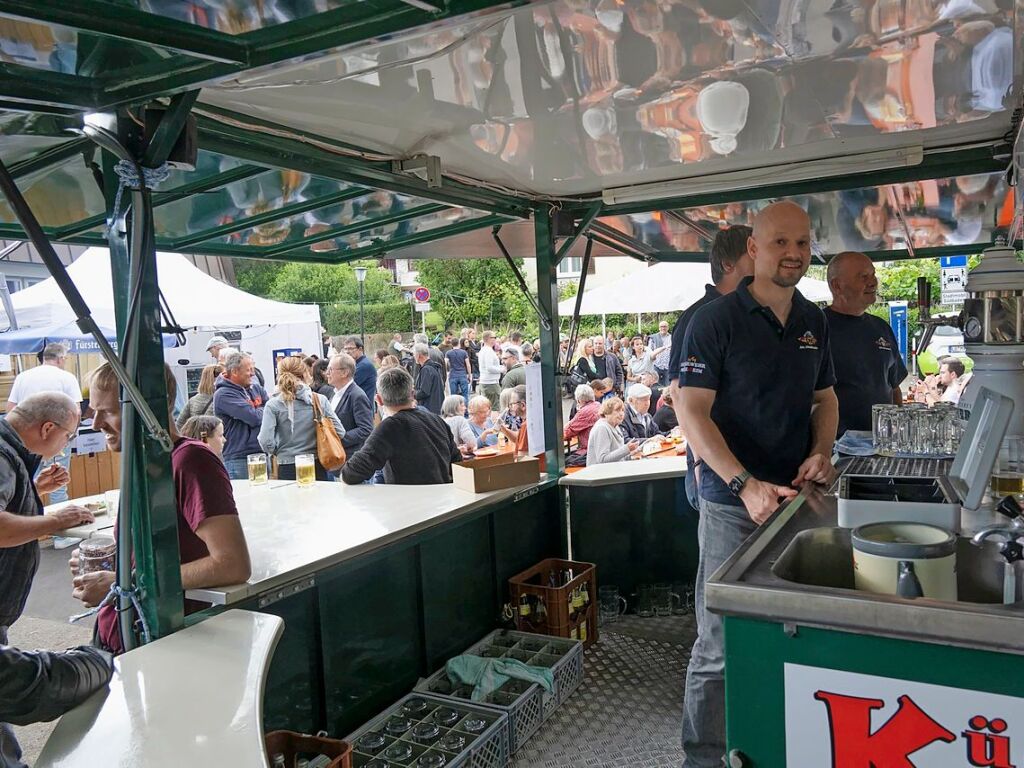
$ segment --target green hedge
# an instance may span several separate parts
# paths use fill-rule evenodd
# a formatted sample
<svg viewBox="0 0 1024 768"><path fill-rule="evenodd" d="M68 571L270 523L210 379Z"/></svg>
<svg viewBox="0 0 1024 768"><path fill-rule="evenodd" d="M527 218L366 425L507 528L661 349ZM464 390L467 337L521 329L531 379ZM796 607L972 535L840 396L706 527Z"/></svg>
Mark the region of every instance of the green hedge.
<svg viewBox="0 0 1024 768"><path fill-rule="evenodd" d="M383 333L408 332L412 327L412 310L410 304L405 302L364 305L365 321L365 328L368 333ZM321 305L322 322L330 335L358 334L360 330L360 313L358 304ZM418 312L415 321L419 322Z"/></svg>

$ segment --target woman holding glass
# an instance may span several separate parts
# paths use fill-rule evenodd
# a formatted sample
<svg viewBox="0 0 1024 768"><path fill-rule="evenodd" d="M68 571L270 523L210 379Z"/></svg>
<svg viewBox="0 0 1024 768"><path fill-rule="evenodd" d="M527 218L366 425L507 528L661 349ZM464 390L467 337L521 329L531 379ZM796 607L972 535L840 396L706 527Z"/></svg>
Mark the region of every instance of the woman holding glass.
<svg viewBox="0 0 1024 768"><path fill-rule="evenodd" d="M317 397L323 417L329 419L340 439L345 433L344 428L325 397L312 391L309 385L311 375L308 367L300 357L285 357L278 365L277 391L269 400L264 410L262 425L258 437L259 445L269 454L278 457L278 479L296 480L295 457L302 454L316 454L317 439L312 402L312 398ZM324 467L316 460L315 475L318 481L330 480Z"/></svg>

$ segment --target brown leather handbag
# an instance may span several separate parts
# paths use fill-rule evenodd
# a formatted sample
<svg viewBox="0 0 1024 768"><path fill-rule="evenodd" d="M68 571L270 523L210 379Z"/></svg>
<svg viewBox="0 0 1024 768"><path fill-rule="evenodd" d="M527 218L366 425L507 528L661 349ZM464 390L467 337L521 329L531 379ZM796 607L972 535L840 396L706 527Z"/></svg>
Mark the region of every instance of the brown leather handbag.
<svg viewBox="0 0 1024 768"><path fill-rule="evenodd" d="M313 392L312 403L317 442L317 456L321 465L328 471L335 471L339 469L345 464L347 457L343 444L331 420L324 417L320 400L322 396Z"/></svg>

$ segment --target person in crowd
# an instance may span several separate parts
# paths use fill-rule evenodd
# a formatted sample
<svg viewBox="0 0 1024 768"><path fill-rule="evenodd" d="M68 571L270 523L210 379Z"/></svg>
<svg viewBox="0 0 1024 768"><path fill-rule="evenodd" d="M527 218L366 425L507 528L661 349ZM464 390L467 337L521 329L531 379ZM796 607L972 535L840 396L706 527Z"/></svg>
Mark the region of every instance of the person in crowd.
<svg viewBox="0 0 1024 768"><path fill-rule="evenodd" d="M591 429L588 440L586 466L628 460L639 453L639 443L636 439L625 442L619 427L625 416L625 406L620 398L612 397L599 406L599 417Z"/></svg>
<svg viewBox="0 0 1024 768"><path fill-rule="evenodd" d="M519 385L513 390L513 398L509 405L521 418L520 427L514 433L507 428L501 429L513 443L516 455L523 456L530 455L529 448L527 413L527 391L525 385ZM540 460L541 471L545 471L545 460L542 454Z"/></svg>
<svg viewBox="0 0 1024 768"><path fill-rule="evenodd" d="M347 456L361 449L373 429L373 408L362 389L353 383L357 364L348 353L341 352L330 359L326 373L327 378L334 390L330 403L332 409L344 429L344 434L341 439ZM393 367L397 367L399 363L395 362Z"/></svg>
<svg viewBox="0 0 1024 768"><path fill-rule="evenodd" d="M640 383L648 388L651 392L649 413L653 417L660 406L663 395L665 391L662 387L658 386L658 374L644 373L641 377Z"/></svg>
<svg viewBox="0 0 1024 768"><path fill-rule="evenodd" d="M172 421L169 430L174 445L171 455L172 476L174 485L182 586L184 590L198 589L242 583L249 579L251 571L248 547L238 516L230 481L225 467L210 448L204 443L179 435ZM104 434L108 449L120 452L122 424L119 381L109 364L104 363L91 374L90 385L91 404L95 412L94 426ZM78 550L74 550L69 564L73 577L73 596L89 607L99 605L108 594L115 577L114 572L102 571L78 575ZM101 645L110 652L121 653L124 648L115 604L105 604L96 617L96 635ZM164 371L169 403L174 401L176 382L169 366L164 365ZM207 607L202 603L185 600L186 614Z"/></svg>
<svg viewBox="0 0 1024 768"><path fill-rule="evenodd" d="M580 384L575 389L574 396L576 407L576 412L565 426L563 430L563 438L569 442L575 437L578 441L578 446L568 457L566 461L567 466L585 466L590 433L594 425L600 416L600 405L596 400L595 393L592 387L586 384Z"/></svg>
<svg viewBox="0 0 1024 768"><path fill-rule="evenodd" d="M633 355L633 348L631 342L631 336L623 335L618 340L619 343L618 350L619 361L624 369Z"/></svg>
<svg viewBox="0 0 1024 768"><path fill-rule="evenodd" d="M188 419L181 428L181 434L186 437L203 442L221 459L223 455L223 451L226 441L224 434L223 423L218 417L211 415L197 415Z"/></svg>
<svg viewBox="0 0 1024 768"><path fill-rule="evenodd" d="M513 390L511 389L503 389L499 398L499 406L498 408L499 420L507 413L510 401L511 402Z"/></svg>
<svg viewBox="0 0 1024 768"><path fill-rule="evenodd" d="M454 441L448 425L440 416L417 407L415 402L413 380L403 368L392 368L379 376L377 402L386 416L359 451L349 457L341 471L342 480L347 484L362 484L382 468L386 484L426 485L452 483L451 464L462 460L462 456Z"/></svg>
<svg viewBox="0 0 1024 768"><path fill-rule="evenodd" d="M661 434L667 434L678 426L678 420L673 405L672 394L670 390L665 390L662 395L662 405L658 407L653 417L654 425Z"/></svg>
<svg viewBox="0 0 1024 768"><path fill-rule="evenodd" d="M478 355L480 378L478 394L488 398L492 408L497 408L501 390L500 379L506 370L494 350L494 343L495 337L493 332L488 330L483 332L481 345Z"/></svg>
<svg viewBox="0 0 1024 768"><path fill-rule="evenodd" d="M477 439L465 415L466 409L466 403L460 394L454 394L446 397L442 403L441 412L442 417L448 425L456 444L464 455L471 455L477 446Z"/></svg>
<svg viewBox="0 0 1024 768"><path fill-rule="evenodd" d="M492 420L492 405L489 399L481 395L471 397L468 408L469 414L468 420L470 427L474 434L476 447L480 448L497 445L498 426Z"/></svg>
<svg viewBox="0 0 1024 768"><path fill-rule="evenodd" d="M734 292L697 310L685 335L679 379L682 403L676 405L682 427L701 460L699 556L695 598L699 611L698 632L687 670L682 736L685 768L720 767L725 751L722 617L705 609L704 583L751 533L803 484L829 481L832 476L831 456L838 420L828 324L822 311L795 290L809 266L811 251L810 219L805 211L793 202L772 203L757 214L747 248L755 274L743 280Z"/></svg>
<svg viewBox="0 0 1024 768"><path fill-rule="evenodd" d="M520 360L521 349L511 345L503 354L502 362L506 370L501 379L501 386L502 390L508 390L520 385L525 385L526 377L526 372L525 367Z"/></svg>
<svg viewBox="0 0 1024 768"><path fill-rule="evenodd" d="M180 430L191 417L205 415L212 415L214 408L213 401L216 382L224 371L223 367L218 363L205 366L201 374L196 395L190 397L176 419L176 425Z"/></svg>
<svg viewBox="0 0 1024 768"><path fill-rule="evenodd" d="M445 359L443 353L436 347L431 344L427 335L423 333L417 333L413 335L414 345L417 343L427 345L429 359L441 366L442 373L445 369Z"/></svg>
<svg viewBox="0 0 1024 768"><path fill-rule="evenodd" d="M207 346L207 352L215 362L221 362L221 353L230 348L228 340L224 337L220 335L214 335L209 340Z"/></svg>
<svg viewBox="0 0 1024 768"><path fill-rule="evenodd" d="M418 370L415 381L415 397L418 404L434 414L440 414L441 408L444 397L444 371L443 366L430 357L430 348L422 342L418 342L413 345L413 356L418 366Z"/></svg>
<svg viewBox="0 0 1024 768"><path fill-rule="evenodd" d="M334 394L334 388L326 381L326 369L328 364L328 360L322 359L316 359L310 367L311 380L310 386L312 390L328 399L332 398Z"/></svg>
<svg viewBox="0 0 1024 768"><path fill-rule="evenodd" d="M387 349L377 349L374 355L375 364L379 373L380 367L383 363L384 359L389 356Z"/></svg>
<svg viewBox="0 0 1024 768"><path fill-rule="evenodd" d="M669 328L669 324L666 320L659 321L658 333L651 335L649 342L648 347L652 352L659 349L670 345L672 337Z"/></svg>
<svg viewBox="0 0 1024 768"><path fill-rule="evenodd" d="M401 365L400 360L396 357L392 355L387 355L381 362L378 372L378 374L393 367L400 367Z"/></svg>
<svg viewBox="0 0 1024 768"><path fill-rule="evenodd" d="M343 351L354 359L356 363L355 382L366 395L368 400L373 401L376 393L376 385L377 371L368 357L364 353L363 344L359 336L350 336L345 339L343 346Z"/></svg>
<svg viewBox="0 0 1024 768"><path fill-rule="evenodd" d="M331 421L339 437L344 438L345 430L326 397L312 391L310 385L310 373L300 357L294 356L282 359L278 365L278 390L269 400L263 411L261 427L258 434L258 442L263 451L277 458L278 478L285 480L296 480L295 455L317 453L317 432L313 407L313 398L317 398L323 416ZM327 471L317 459L315 463L315 473L317 481L329 481Z"/></svg>
<svg viewBox="0 0 1024 768"><path fill-rule="evenodd" d="M597 372L593 357L594 349L593 339L585 338L578 341L575 359L574 368L589 382L602 378Z"/></svg>
<svg viewBox="0 0 1024 768"><path fill-rule="evenodd" d="M247 455L261 452L258 435L263 423L264 409L269 397L265 389L254 380L254 365L251 357L236 351L227 355L224 364L225 372L215 381L214 402L214 414L222 419L227 442L224 449L224 463L230 479L244 479L248 478Z"/></svg>
<svg viewBox="0 0 1024 768"><path fill-rule="evenodd" d="M660 434L650 414L651 391L647 386L637 383L630 388L625 409L625 415L620 427L625 438L642 440Z"/></svg>
<svg viewBox="0 0 1024 768"><path fill-rule="evenodd" d="M525 383L514 387L507 391L509 395L507 407L500 415L497 425L500 431L514 443L518 440L526 418L526 390Z"/></svg>
<svg viewBox="0 0 1024 768"><path fill-rule="evenodd" d="M915 399L919 402L924 402L930 406L940 402L957 404L969 378L965 373L965 366L962 360L952 356L940 358L938 374L929 375L915 386Z"/></svg>
<svg viewBox="0 0 1024 768"><path fill-rule="evenodd" d="M618 339L614 339L607 348L611 356L615 357L618 362L622 365L628 360L628 347L624 348Z"/></svg>
<svg viewBox="0 0 1024 768"><path fill-rule="evenodd" d="M712 283L706 286L705 295L689 307L680 315L672 332L671 349L668 375L669 386L678 422L681 423L682 395L678 383L684 336L696 312L705 305L734 292L743 279L753 274L753 263L748 253L748 245L752 232L751 227L736 225L716 233L709 255ZM693 445L689 444L686 457L687 469L684 481L688 502L694 510L699 510L698 488L701 468Z"/></svg>
<svg viewBox="0 0 1024 768"><path fill-rule="evenodd" d="M395 333L387 346L387 353L393 356L397 359L401 359L402 354L405 352L405 348L402 342L402 333Z"/></svg>
<svg viewBox="0 0 1024 768"><path fill-rule="evenodd" d="M469 354L470 363L472 375L470 391L475 393L480 382L480 370L478 356L482 345L476 339L477 332L475 328L467 328L465 337L468 342L467 350Z"/></svg>
<svg viewBox="0 0 1024 768"><path fill-rule="evenodd" d="M632 388L640 384L643 375L648 374L657 376L653 363L653 353L645 347L641 336L634 336L631 342L632 355L626 365L625 376L627 384L626 392L627 396Z"/></svg>
<svg viewBox="0 0 1024 768"><path fill-rule="evenodd" d="M437 347L438 351L443 355L445 355L456 346L452 332L445 331L442 341Z"/></svg>
<svg viewBox="0 0 1024 768"><path fill-rule="evenodd" d="M472 373L468 349L469 343L468 339L464 338L458 340L457 345L444 354L449 372L448 378L449 390L453 395L461 395L464 400L464 413L470 397L470 384Z"/></svg>
<svg viewBox="0 0 1024 768"><path fill-rule="evenodd" d="M63 392L80 404L83 400L81 388L75 376L64 369L68 349L63 343L49 343L42 350L41 365L24 370L15 377L8 399L6 412L10 413L19 402L34 394L45 392ZM62 450L55 458L56 463L63 467L70 478L70 467L71 457L70 450ZM54 489L50 496L50 503L60 503L68 500L66 484Z"/></svg>
<svg viewBox="0 0 1024 768"><path fill-rule="evenodd" d="M502 352L506 351L511 348L515 348L521 357L522 352L521 350L523 342L523 334L519 331L513 331L509 336L507 341L502 343Z"/></svg>
<svg viewBox="0 0 1024 768"><path fill-rule="evenodd" d="M594 336L593 341L593 353L591 357L591 366L597 373L596 378L609 378L612 382L612 387L616 393L622 392L624 381L624 374L622 365L618 357L612 354L606 354L603 336Z"/></svg>
<svg viewBox="0 0 1024 768"><path fill-rule="evenodd" d="M521 351L521 360L524 365L528 365L539 362L539 357L535 350L539 350L539 346L535 346L529 342L525 342L522 346Z"/></svg>

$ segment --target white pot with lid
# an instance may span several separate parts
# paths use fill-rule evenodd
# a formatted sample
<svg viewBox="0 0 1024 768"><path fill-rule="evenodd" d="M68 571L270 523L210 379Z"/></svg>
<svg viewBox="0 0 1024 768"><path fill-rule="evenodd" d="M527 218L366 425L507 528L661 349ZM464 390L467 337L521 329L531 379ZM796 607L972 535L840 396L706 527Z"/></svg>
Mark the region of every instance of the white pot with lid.
<svg viewBox="0 0 1024 768"><path fill-rule="evenodd" d="M948 601L957 601L956 564L956 536L944 528L920 523L893 522L868 524L855 529L852 533L855 585L856 589L879 594L889 594L907 598L924 597Z"/></svg>

